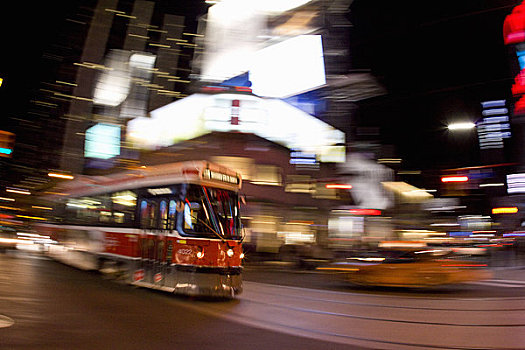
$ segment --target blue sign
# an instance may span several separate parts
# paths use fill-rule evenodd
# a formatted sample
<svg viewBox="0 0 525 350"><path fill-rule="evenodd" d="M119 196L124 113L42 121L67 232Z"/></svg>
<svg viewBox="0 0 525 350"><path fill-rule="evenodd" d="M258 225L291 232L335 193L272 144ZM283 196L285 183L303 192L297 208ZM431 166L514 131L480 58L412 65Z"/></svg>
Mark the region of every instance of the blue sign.
<svg viewBox="0 0 525 350"><path fill-rule="evenodd" d="M4 148L0 148L0 153L3 154L10 155L12 153L12 149Z"/></svg>

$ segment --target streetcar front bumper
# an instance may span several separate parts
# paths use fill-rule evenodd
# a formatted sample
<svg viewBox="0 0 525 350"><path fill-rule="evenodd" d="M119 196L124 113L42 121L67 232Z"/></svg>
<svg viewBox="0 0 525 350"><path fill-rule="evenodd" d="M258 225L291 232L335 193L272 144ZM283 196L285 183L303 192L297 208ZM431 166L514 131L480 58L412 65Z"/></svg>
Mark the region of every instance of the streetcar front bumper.
<svg viewBox="0 0 525 350"><path fill-rule="evenodd" d="M173 292L179 294L208 297L232 298L242 292L242 267L227 268L209 267L183 266L178 265L176 269L176 275Z"/></svg>

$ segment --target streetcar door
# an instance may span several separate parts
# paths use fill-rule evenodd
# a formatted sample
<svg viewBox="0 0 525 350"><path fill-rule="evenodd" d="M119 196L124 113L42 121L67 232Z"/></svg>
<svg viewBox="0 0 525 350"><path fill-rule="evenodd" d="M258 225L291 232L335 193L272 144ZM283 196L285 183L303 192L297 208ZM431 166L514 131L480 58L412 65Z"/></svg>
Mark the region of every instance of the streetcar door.
<svg viewBox="0 0 525 350"><path fill-rule="evenodd" d="M166 268L166 243L169 226L168 209L169 199L163 196L161 197L155 197L143 198L141 202L141 208L142 248L142 264L144 271L144 282L160 286L164 286L165 277L167 273Z"/></svg>
<svg viewBox="0 0 525 350"><path fill-rule="evenodd" d="M177 204L176 200L172 197L168 200L168 213L167 220L165 224L166 232L164 243L164 255L162 260L163 280L163 286L174 287L176 283L175 281L176 277L176 268L171 264L173 263L174 247L175 241L173 236L170 236L176 228Z"/></svg>
<svg viewBox="0 0 525 350"><path fill-rule="evenodd" d="M163 286L164 284L167 272L166 269L166 246L168 227L168 199L162 197L159 201L159 216L156 239L156 250L154 259L153 276L153 281L155 285L159 286Z"/></svg>
<svg viewBox="0 0 525 350"><path fill-rule="evenodd" d="M140 220L142 231L140 239L141 241L141 267L144 271L143 276L143 282L150 283L154 283L154 271L157 247L157 232L159 210L158 209L158 202L154 199L146 199L144 197L141 201L141 216Z"/></svg>

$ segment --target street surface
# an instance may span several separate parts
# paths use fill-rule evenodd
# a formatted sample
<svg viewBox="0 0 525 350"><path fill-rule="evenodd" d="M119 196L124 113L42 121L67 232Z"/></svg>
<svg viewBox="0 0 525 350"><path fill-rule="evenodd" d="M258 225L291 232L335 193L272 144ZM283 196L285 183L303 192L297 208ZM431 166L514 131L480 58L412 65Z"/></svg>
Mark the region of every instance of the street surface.
<svg viewBox="0 0 525 350"><path fill-rule="evenodd" d="M244 292L234 301L198 300L125 285L105 278L99 274L77 270L40 256L22 252L0 253L0 349L300 349L525 349L525 269L498 269L493 280L421 291L390 288L366 288L352 286L316 271L302 271L274 265L259 265L246 267Z"/></svg>

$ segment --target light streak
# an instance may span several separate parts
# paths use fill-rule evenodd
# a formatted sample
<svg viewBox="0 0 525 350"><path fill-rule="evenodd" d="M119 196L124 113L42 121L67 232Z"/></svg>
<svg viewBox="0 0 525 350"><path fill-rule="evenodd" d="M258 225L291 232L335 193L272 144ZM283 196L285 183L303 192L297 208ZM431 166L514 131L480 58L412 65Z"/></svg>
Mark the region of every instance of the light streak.
<svg viewBox="0 0 525 350"><path fill-rule="evenodd" d="M353 186L349 184L327 184L326 183L325 188L330 189L352 189Z"/></svg>
<svg viewBox="0 0 525 350"><path fill-rule="evenodd" d="M23 189L7 188L6 187L6 192L14 193L19 194L27 195L31 195L31 192L27 190Z"/></svg>
<svg viewBox="0 0 525 350"><path fill-rule="evenodd" d="M48 175L50 177L58 178L71 180L74 179L74 176L66 174L50 172Z"/></svg>
<svg viewBox="0 0 525 350"><path fill-rule="evenodd" d="M443 183L454 182L466 182L470 179L466 176L444 176L446 177L442 177L441 180Z"/></svg>
<svg viewBox="0 0 525 350"><path fill-rule="evenodd" d="M517 207L499 207L497 208L493 208L492 210L492 214L511 214L519 212Z"/></svg>
<svg viewBox="0 0 525 350"><path fill-rule="evenodd" d="M471 122L464 122L460 123L453 123L448 125L448 129L451 130L467 130L471 129L475 127L475 124Z"/></svg>

